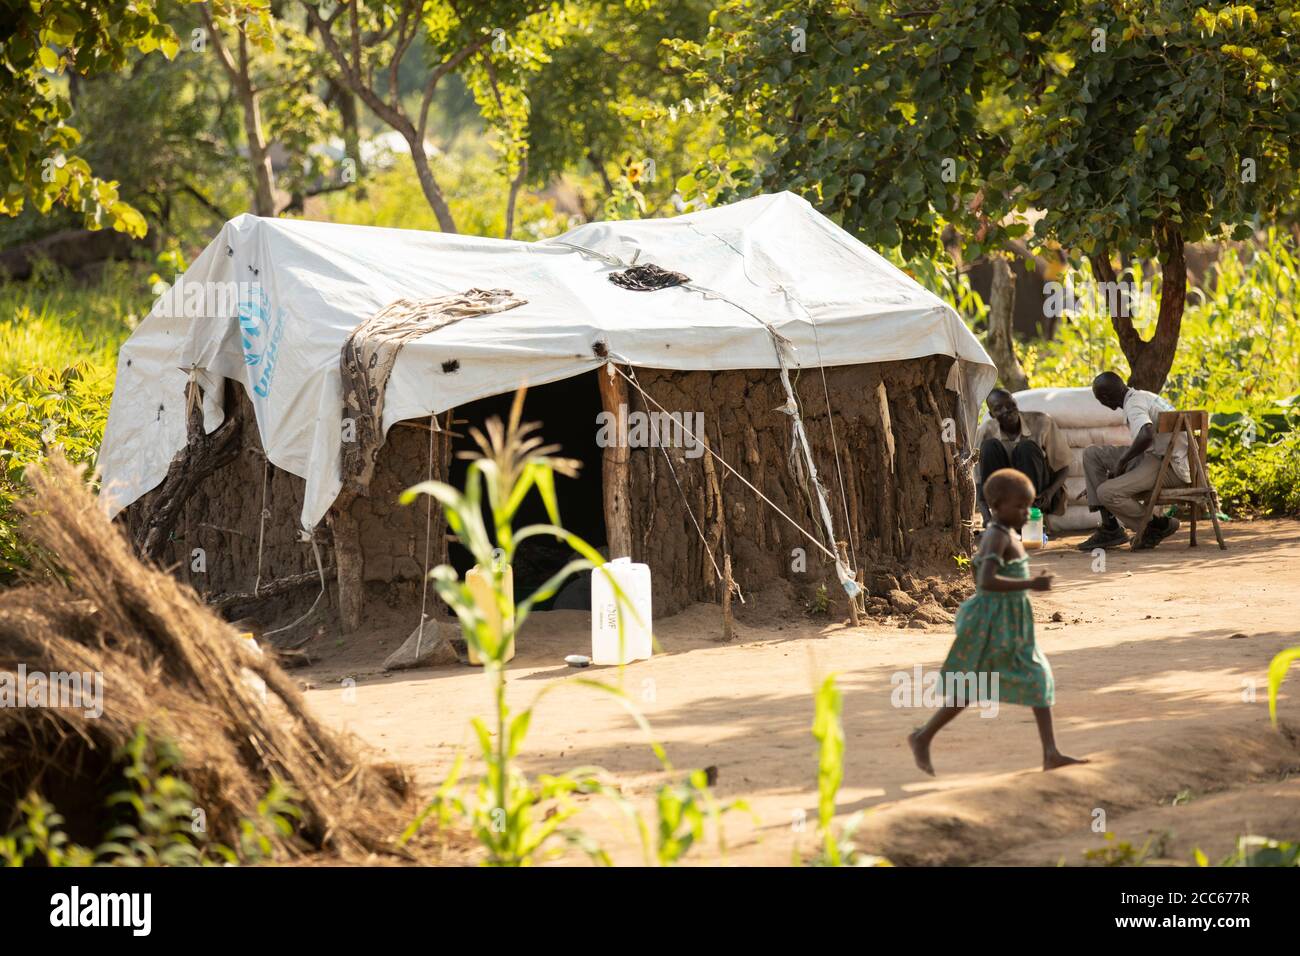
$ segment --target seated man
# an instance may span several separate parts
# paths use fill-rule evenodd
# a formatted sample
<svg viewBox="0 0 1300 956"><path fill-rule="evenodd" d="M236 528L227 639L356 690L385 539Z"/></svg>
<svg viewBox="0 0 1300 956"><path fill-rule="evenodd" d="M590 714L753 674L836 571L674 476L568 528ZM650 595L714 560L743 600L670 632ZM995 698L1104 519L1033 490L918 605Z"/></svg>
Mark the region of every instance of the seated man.
<svg viewBox="0 0 1300 956"><path fill-rule="evenodd" d="M1160 412L1175 410L1168 402L1153 393L1129 387L1115 372L1106 371L1097 376L1092 387L1095 398L1109 409L1123 409L1133 442L1127 449L1117 446L1091 446L1085 449L1083 460L1090 510L1102 512L1102 527L1079 546L1079 551L1118 546L1130 541L1123 527L1136 531L1143 517L1145 497L1154 487L1162 459L1171 439L1175 439L1174 452L1166 478L1168 483L1189 483L1190 477L1185 435L1160 434L1155 431ZM1151 549L1178 530L1179 522L1174 518L1154 515L1142 538L1132 542L1132 550Z"/></svg>
<svg viewBox="0 0 1300 956"><path fill-rule="evenodd" d="M977 484L977 502L987 528L991 520L989 508L983 497L983 484L991 474L1003 468L1013 468L1025 474L1039 491L1033 505L1045 513L1060 514L1066 509L1064 485L1070 461L1068 442L1051 417L1043 412L1020 412L1013 396L1006 390L998 388L990 392L986 400L990 416L978 429L975 442L980 451Z"/></svg>

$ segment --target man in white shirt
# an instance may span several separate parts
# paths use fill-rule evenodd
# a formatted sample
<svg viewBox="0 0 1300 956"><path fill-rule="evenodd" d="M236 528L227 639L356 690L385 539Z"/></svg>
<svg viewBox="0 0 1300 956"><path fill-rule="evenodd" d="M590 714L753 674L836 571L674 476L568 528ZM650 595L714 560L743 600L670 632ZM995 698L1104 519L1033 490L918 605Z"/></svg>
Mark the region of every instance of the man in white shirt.
<svg viewBox="0 0 1300 956"><path fill-rule="evenodd" d="M1145 499L1154 487L1162 459L1172 440L1173 452L1166 478L1166 484L1189 483L1190 477L1185 434L1157 433L1158 418L1161 412L1174 410L1172 405L1154 393L1130 388L1117 373L1107 371L1097 376L1092 386L1095 397L1107 408L1123 410L1133 441L1128 448L1113 446L1091 446L1085 450L1083 460L1089 507L1102 514L1102 528L1079 546L1080 550L1118 546L1129 540L1122 526L1135 531L1143 518ZM1178 530L1179 523L1175 517L1154 516L1142 537L1132 541L1132 550L1153 548Z"/></svg>

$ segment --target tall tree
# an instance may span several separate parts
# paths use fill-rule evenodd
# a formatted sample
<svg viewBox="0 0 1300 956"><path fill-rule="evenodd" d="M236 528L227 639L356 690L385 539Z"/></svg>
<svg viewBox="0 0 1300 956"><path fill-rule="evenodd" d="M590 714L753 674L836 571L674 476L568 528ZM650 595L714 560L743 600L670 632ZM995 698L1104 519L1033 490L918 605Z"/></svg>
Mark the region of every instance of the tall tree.
<svg viewBox="0 0 1300 956"><path fill-rule="evenodd" d="M846 3L833 0L733 0L722 8L706 42L678 41L674 49L727 119L732 137L766 143L765 161L757 173L711 160L680 184L685 191L725 197L773 187L798 190L867 241L925 255L939 254L939 234L948 222L962 230L969 259L1029 231L1026 212L1041 211L1031 237L1040 243L1053 238L1077 260L1088 258L1102 281L1115 281L1116 256L1158 257L1162 267L1161 301L1155 334L1144 340L1122 307L1112 310L1112 322L1137 386L1157 391L1164 383L1177 346L1186 286L1184 242L1248 230L1251 221L1294 205L1297 164L1292 145L1300 128L1300 77L1296 41L1300 12L1294 0L1277 0L1266 7L1168 0L1157 5L1131 0L1027 0Z"/></svg>
<svg viewBox="0 0 1300 956"><path fill-rule="evenodd" d="M274 217L278 210L271 159L262 116L262 87L254 79L254 56L257 49L268 53L274 51L273 24L267 7L204 2L201 8L210 43L229 80L231 91L238 102L242 113L249 167L253 186L253 210L257 216ZM233 34L233 40L227 41L226 32Z"/></svg>
<svg viewBox="0 0 1300 956"><path fill-rule="evenodd" d="M533 33L533 45L512 45L493 60L504 60L524 90L528 176L533 183L544 184L558 176L590 166L603 188L595 207L621 216L651 214L668 209L675 182L716 142L717 122L687 102L695 92L682 67L670 63L669 38L705 38L713 4L704 0L591 0L567 4L562 14L534 16L517 31ZM744 144L737 144L731 152L743 161Z"/></svg>
<svg viewBox="0 0 1300 956"><path fill-rule="evenodd" d="M431 164L426 142L432 103L440 82L520 22L549 4L544 0L378 0L339 0L329 8L315 0L300 0L332 63L335 81L353 92L383 122L398 132L406 142L422 189L443 231L456 232L455 221ZM404 101L398 78L403 62L415 48L433 53L415 110ZM426 42L415 47L418 36Z"/></svg>

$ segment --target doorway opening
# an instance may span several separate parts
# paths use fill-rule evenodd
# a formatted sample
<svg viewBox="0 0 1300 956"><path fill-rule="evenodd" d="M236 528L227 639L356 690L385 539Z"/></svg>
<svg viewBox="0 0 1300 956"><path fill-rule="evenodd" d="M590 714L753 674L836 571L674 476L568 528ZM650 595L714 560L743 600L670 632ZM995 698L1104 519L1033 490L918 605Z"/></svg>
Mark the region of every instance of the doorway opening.
<svg viewBox="0 0 1300 956"><path fill-rule="evenodd" d="M578 460L581 464L577 479L556 475L555 487L562 526L602 552L607 544L603 500L602 449L596 444L597 417L602 410L597 373L592 372L528 389L521 421L541 424L537 432L546 444L560 446L555 455ZM577 555L566 544L544 535L523 541L516 553L513 571L515 600L523 600ZM469 431L475 427L486 435L486 422L496 416L506 423L515 394L506 392L457 407L453 417L465 424L456 424L449 481L454 487L463 488L469 462L459 456L460 451L479 451ZM551 522L535 488L526 498L514 518L514 528ZM475 564L468 550L454 542L449 545L449 561L462 577ZM485 494L484 519L491 537L492 522ZM538 610L549 610L555 603L555 597L535 605Z"/></svg>

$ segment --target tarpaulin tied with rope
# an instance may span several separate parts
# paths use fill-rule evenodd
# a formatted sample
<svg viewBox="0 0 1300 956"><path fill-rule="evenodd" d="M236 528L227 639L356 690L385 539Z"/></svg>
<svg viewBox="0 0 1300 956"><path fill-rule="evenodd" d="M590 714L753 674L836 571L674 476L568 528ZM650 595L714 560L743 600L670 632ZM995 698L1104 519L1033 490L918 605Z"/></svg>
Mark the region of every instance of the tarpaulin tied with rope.
<svg viewBox="0 0 1300 956"><path fill-rule="evenodd" d="M421 300L399 299L355 328L341 350L340 367L342 377L345 419L353 422L353 427L344 429L341 450L341 476L345 492L363 493L367 490L383 440L382 420L387 383L402 347L408 342L467 317L503 312L527 303L507 289L471 289L462 292Z"/></svg>

